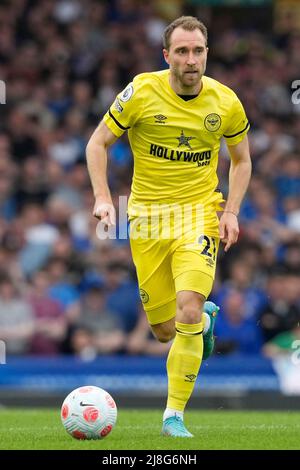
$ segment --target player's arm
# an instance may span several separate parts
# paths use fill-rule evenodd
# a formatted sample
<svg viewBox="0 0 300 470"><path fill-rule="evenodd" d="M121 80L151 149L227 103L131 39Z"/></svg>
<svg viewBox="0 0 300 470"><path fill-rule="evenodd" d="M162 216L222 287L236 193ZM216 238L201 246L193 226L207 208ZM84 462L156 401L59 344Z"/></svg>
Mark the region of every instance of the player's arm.
<svg viewBox="0 0 300 470"><path fill-rule="evenodd" d="M108 226L115 224L115 212L107 180L107 153L108 147L118 139L114 134L102 120L101 122L92 135L87 145L86 150L87 166L95 198L95 202L93 211L93 215L99 219Z"/></svg>
<svg viewBox="0 0 300 470"><path fill-rule="evenodd" d="M249 149L247 134L240 142L235 145L229 145L227 144L231 159L231 162L229 176L229 192L225 208L222 216L220 220L220 237L223 243L225 243L225 252L229 250L230 246L237 242L239 232L238 217L240 206L249 184L252 166Z"/></svg>
<svg viewBox="0 0 300 470"><path fill-rule="evenodd" d="M114 102L107 112L89 140L86 151L88 169L95 197L95 203L93 212L94 216L98 218L107 226L115 224L115 213L110 192L107 181L107 149L112 144L126 131L134 126L143 107L143 94L139 89L139 79L134 79L116 98Z"/></svg>

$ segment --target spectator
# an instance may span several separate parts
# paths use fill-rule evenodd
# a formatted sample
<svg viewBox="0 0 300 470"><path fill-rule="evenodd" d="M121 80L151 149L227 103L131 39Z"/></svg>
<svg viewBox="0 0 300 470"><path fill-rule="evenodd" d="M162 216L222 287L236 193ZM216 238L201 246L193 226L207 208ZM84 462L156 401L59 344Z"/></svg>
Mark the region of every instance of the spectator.
<svg viewBox="0 0 300 470"><path fill-rule="evenodd" d="M262 332L264 342L268 342L273 338L282 332L290 330L300 316L300 309L296 302L296 299L298 295L299 279L297 276L292 276L288 275L284 272L278 272L274 271L267 283L267 289L269 301L267 305L262 310L260 314L259 322Z"/></svg>
<svg viewBox="0 0 300 470"><path fill-rule="evenodd" d="M216 351L225 354L234 353L255 354L259 353L262 342L260 329L256 322L253 318L245 318L244 314L245 304L245 296L239 291L232 289L222 305L222 312L216 324L215 332L217 337L216 347Z"/></svg>
<svg viewBox="0 0 300 470"><path fill-rule="evenodd" d="M271 359L281 356L285 356L293 354L298 347L299 349L300 343L300 331L299 320L298 323L290 330L279 334L274 337L263 346L263 353L266 357L273 358Z"/></svg>
<svg viewBox="0 0 300 470"><path fill-rule="evenodd" d="M31 340L34 332L35 325L34 314L30 304L18 291L10 278L2 274L0 276L0 338L5 342L6 346L7 354L24 354L29 352Z"/></svg>
<svg viewBox="0 0 300 470"><path fill-rule="evenodd" d="M170 343L161 343L156 340L153 336L150 330L149 325L142 309L140 309L138 320L134 329L130 333L127 340L126 345L126 352L130 354L137 355L149 355L154 356L167 355L170 348Z"/></svg>
<svg viewBox="0 0 300 470"><path fill-rule="evenodd" d="M240 257L232 262L229 268L229 279L223 283L223 284L214 295L216 302L223 307L227 300L232 295L232 289L237 290L243 295L243 309L241 313L244 318L256 318L261 308L266 302L266 295L260 287L255 285L255 280L254 275L257 273L252 269L251 264L246 262L246 257L244 261L243 254Z"/></svg>
<svg viewBox="0 0 300 470"><path fill-rule="evenodd" d="M34 354L45 355L57 355L61 350L61 345L66 333L66 321L63 312L63 306L57 301L53 299L48 295L49 279L47 272L43 271L39 271L34 274L32 281L32 289L28 299L34 313L35 323L34 334L32 338L30 352Z"/></svg>
<svg viewBox="0 0 300 470"><path fill-rule="evenodd" d="M105 304L106 299L105 298L104 288L99 285L90 285L83 297L81 301L79 315L76 324L77 327L89 332L92 332L92 345L99 354L106 354L120 352L124 349L126 343L125 341L126 337L119 320L113 313L106 309ZM78 342L71 333L71 343L78 345Z"/></svg>
<svg viewBox="0 0 300 470"><path fill-rule="evenodd" d="M105 283L107 291L107 299L106 304L108 309L114 312L118 317L123 326L124 330L127 332L131 331L135 326L137 322L140 303L140 297L136 283L130 278L130 273L128 267L120 262L114 261L116 262L111 262L106 266L105 277Z"/></svg>

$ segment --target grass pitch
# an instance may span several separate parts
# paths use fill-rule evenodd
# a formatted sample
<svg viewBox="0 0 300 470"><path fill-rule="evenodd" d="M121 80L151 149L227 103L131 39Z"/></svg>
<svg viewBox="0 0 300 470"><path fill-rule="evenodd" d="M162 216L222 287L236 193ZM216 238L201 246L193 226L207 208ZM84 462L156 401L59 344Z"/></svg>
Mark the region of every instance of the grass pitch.
<svg viewBox="0 0 300 470"><path fill-rule="evenodd" d="M67 434L60 421L60 409L1 409L0 414L0 449L13 450L116 450L164 450L203 450L255 449L259 450L272 449L300 449L300 412L279 412L217 411L188 411L185 416L185 423L189 430L196 436L192 439L177 439L160 436L162 414L161 410L137 410L119 409L117 425L110 435L100 441L77 441Z"/></svg>

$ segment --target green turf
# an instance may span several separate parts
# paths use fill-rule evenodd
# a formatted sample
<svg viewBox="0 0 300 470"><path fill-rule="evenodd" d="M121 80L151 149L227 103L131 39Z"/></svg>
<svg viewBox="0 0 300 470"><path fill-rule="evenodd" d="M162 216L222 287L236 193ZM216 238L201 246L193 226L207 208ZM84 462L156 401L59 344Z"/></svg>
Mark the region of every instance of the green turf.
<svg viewBox="0 0 300 470"><path fill-rule="evenodd" d="M178 439L160 436L161 424L161 411L155 410L137 410L119 409L117 425L111 434L101 441L78 441L69 436L61 426L59 410L9 409L2 409L0 413L0 449L92 449L96 450L131 449L143 449L152 450L165 449L169 450L210 449L300 449L300 412L258 412L236 411L188 411L185 418L185 422L189 430L196 436L192 439Z"/></svg>

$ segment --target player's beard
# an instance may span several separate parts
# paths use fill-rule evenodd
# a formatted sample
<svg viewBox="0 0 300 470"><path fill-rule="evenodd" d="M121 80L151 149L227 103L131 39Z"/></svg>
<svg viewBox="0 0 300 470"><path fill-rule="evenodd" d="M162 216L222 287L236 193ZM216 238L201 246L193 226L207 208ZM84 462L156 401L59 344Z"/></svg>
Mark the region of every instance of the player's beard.
<svg viewBox="0 0 300 470"><path fill-rule="evenodd" d="M186 71L181 74L181 83L186 87L193 87L197 85L200 81L202 77L202 75L198 70L196 71L190 71L188 72Z"/></svg>
<svg viewBox="0 0 300 470"><path fill-rule="evenodd" d="M191 91L196 90L198 85L200 85L201 80L204 73L205 72L206 64L204 64L203 67L198 68L197 70L192 69L190 70L194 72L192 73L187 73L189 72L185 69L184 71L179 71L179 69L173 69L173 72L175 76L177 83L179 83L183 91Z"/></svg>

